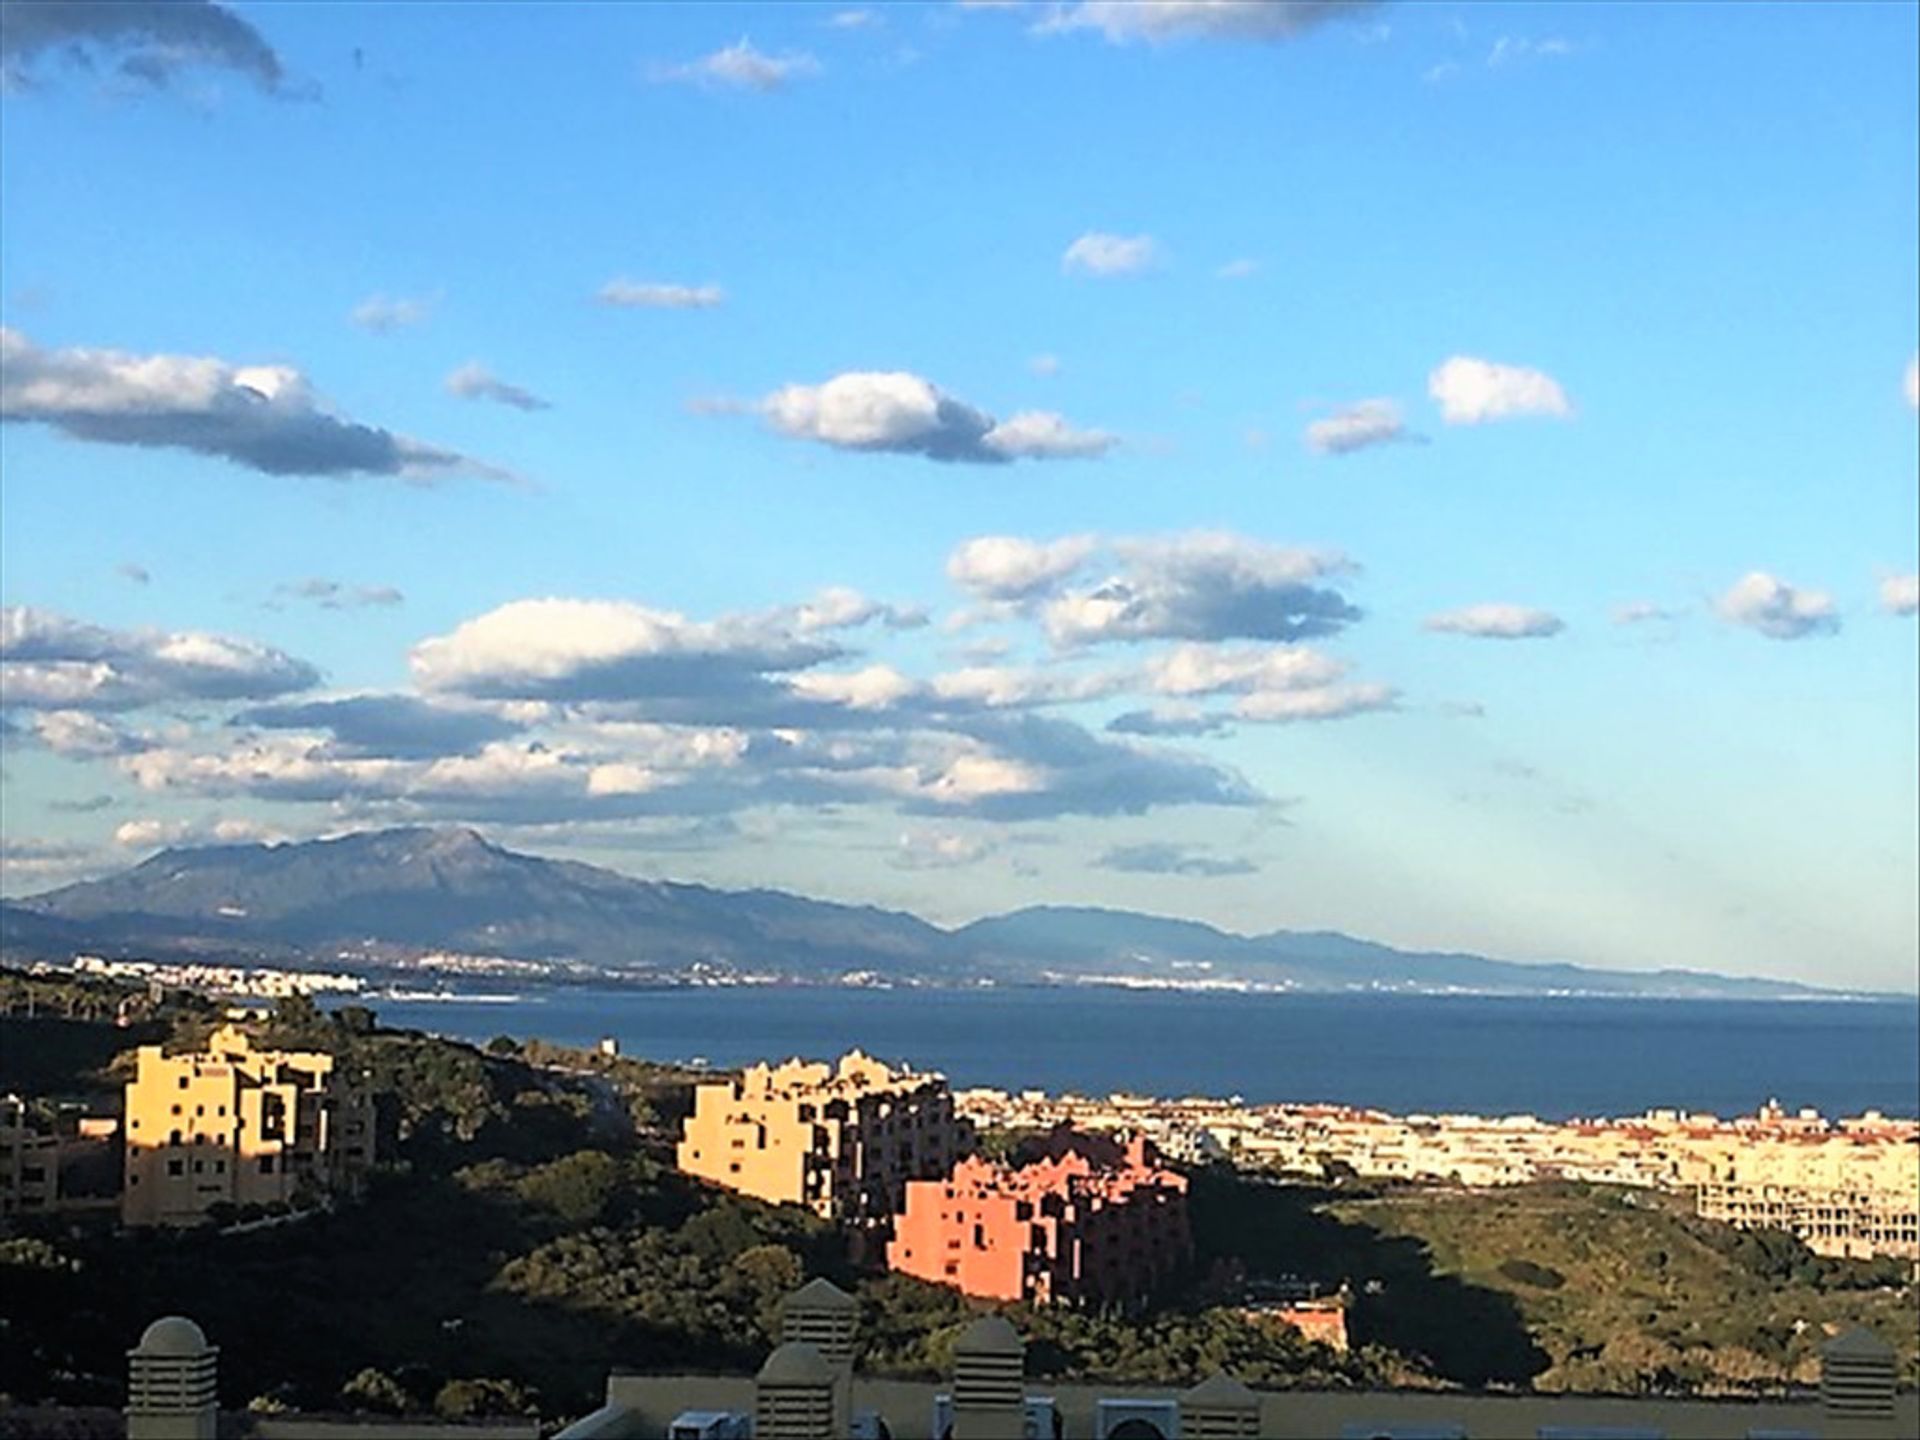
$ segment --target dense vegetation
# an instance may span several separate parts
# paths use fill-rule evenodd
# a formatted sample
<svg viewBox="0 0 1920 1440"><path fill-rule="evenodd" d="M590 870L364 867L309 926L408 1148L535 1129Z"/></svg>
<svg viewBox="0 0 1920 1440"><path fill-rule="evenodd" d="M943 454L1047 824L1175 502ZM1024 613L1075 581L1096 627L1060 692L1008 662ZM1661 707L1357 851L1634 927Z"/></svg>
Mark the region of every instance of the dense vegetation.
<svg viewBox="0 0 1920 1440"><path fill-rule="evenodd" d="M1823 1259L1786 1233L1736 1230L1692 1217L1683 1197L1604 1187L1536 1186L1486 1192L1427 1190L1332 1202L1320 1213L1327 1224L1366 1234L1372 1247L1405 1246L1433 1276L1411 1283L1451 1286L1489 1296L1538 1350L1530 1383L1542 1390L1629 1393L1756 1393L1817 1382L1819 1345L1833 1333L1863 1324L1897 1347L1908 1384L1920 1378L1920 1336L1908 1266L1893 1260L1866 1262ZM1395 1330L1408 1308L1391 1304L1400 1283L1391 1278L1380 1296L1362 1296L1354 1317L1358 1333L1439 1360L1445 1344L1468 1344L1465 1333L1416 1336ZM1488 1353L1491 1377L1516 1379L1504 1357ZM1448 1356L1442 1373L1461 1374L1459 1363Z"/></svg>
<svg viewBox="0 0 1920 1440"><path fill-rule="evenodd" d="M382 1093L383 1165L364 1202L240 1232L136 1233L45 1223L0 1240L0 1397L117 1404L128 1344L156 1313L190 1313L220 1346L227 1403L388 1411L579 1413L596 1403L608 1368L748 1371L766 1354L781 1298L809 1274L827 1275L859 1296L863 1368L900 1377L946 1374L953 1340L975 1312L953 1291L860 1269L842 1237L806 1213L715 1192L675 1173L669 1147L694 1077L643 1062L502 1039L480 1048L378 1028L371 1013L351 1007L328 1016L301 1002L284 1006L265 1037L271 1044L327 1048ZM1910 1295L1882 1289L1890 1268L1820 1261L1789 1238L1709 1227L1645 1196L1567 1188L1475 1194L1281 1186L1222 1170L1193 1177L1196 1264L1180 1288L1143 1317L1058 1310L1015 1314L1035 1376L1184 1385L1224 1366L1257 1386L1453 1384L1633 1391L1739 1389L1805 1379L1824 1326L1865 1320L1913 1351ZM1342 1357L1233 1306L1250 1285L1283 1280L1352 1285L1354 1353ZM142 1036L106 1027L36 1062L77 1090L112 1078L111 1050ZM189 1003L150 1018L178 1044L194 1043L214 1015ZM0 1014L0 1048L14 1058L43 1044L42 1023Z"/></svg>

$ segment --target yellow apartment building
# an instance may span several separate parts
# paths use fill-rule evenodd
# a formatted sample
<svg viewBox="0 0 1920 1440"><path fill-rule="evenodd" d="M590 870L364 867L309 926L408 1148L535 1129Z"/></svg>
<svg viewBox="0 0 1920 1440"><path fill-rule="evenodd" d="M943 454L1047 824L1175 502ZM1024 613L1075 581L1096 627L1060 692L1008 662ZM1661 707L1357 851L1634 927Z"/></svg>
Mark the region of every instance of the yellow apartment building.
<svg viewBox="0 0 1920 1440"><path fill-rule="evenodd" d="M804 1205L824 1218L858 1224L887 1221L903 1205L907 1180L941 1178L971 1146L972 1127L955 1116L951 1092L943 1076L887 1066L855 1049L833 1064L793 1059L779 1065L755 1064L738 1079L699 1085L676 1155L683 1172L770 1202Z"/></svg>
<svg viewBox="0 0 1920 1440"><path fill-rule="evenodd" d="M292 1201L296 1195L350 1191L374 1157L372 1098L348 1081L328 1053L257 1050L247 1032L229 1023L215 1032L204 1051L168 1056L160 1045L139 1048L136 1075L125 1091L126 1147L122 1218L127 1225L185 1225L199 1222L217 1204L240 1206Z"/></svg>

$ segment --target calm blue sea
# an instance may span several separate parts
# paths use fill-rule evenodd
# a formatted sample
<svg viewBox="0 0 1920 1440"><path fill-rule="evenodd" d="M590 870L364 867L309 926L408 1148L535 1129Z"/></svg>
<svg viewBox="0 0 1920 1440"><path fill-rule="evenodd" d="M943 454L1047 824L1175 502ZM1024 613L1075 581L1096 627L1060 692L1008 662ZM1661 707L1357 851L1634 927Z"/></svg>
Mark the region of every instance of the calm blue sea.
<svg viewBox="0 0 1920 1440"><path fill-rule="evenodd" d="M482 1041L500 1032L586 1046L610 1034L628 1055L725 1065L795 1054L824 1057L858 1045L879 1056L945 1072L957 1086L1240 1096L1249 1102L1328 1101L1407 1111L1532 1113L1545 1118L1636 1114L1651 1107L1679 1107L1727 1116L1750 1111L1770 1098L1843 1116L1874 1108L1896 1115L1920 1115L1920 1002L1790 1003L1390 996L1169 994L1090 989L940 991L758 988L656 991L560 988L523 994L509 1003L380 1002L382 1022Z"/></svg>

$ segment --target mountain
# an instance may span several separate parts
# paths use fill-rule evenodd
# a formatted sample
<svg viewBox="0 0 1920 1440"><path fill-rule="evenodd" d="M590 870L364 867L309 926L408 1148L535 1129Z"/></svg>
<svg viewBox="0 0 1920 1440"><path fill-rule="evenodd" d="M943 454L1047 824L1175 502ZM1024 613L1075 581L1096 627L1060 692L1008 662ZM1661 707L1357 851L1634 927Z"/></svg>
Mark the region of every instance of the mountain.
<svg viewBox="0 0 1920 1440"><path fill-rule="evenodd" d="M698 966L805 981L835 980L852 970L925 983L1100 981L1168 985L1254 985L1308 990L1385 989L1773 998L1828 994L1811 986L1675 970L1646 973L1506 962L1465 954L1409 952L1331 932L1238 935L1196 922L1098 908L1034 907L946 931L905 913L812 900L772 890L733 891L632 877L602 868L514 853L467 829L400 828L280 845L234 845L164 851L125 872L0 905L0 947L15 954L189 955L329 965L344 953L398 962L432 951L579 963L597 970L663 978L683 976Z"/></svg>

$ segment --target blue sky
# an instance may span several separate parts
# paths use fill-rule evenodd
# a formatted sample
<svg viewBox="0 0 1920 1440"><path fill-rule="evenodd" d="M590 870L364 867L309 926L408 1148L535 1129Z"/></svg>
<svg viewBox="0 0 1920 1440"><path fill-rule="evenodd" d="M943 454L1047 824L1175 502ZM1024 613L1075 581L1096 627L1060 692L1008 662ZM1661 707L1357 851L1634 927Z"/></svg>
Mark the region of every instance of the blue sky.
<svg viewBox="0 0 1920 1440"><path fill-rule="evenodd" d="M1916 335L1920 330L1920 6L1815 5L213 6L10 6L0 106L0 313L8 332L0 439L5 889L19 894L133 861L162 843L307 835L387 822L476 822L507 844L657 874L904 906L944 921L1040 901L1129 905L1247 929L1332 927L1392 942L1640 968L1670 964L1910 990L1916 962Z"/></svg>

